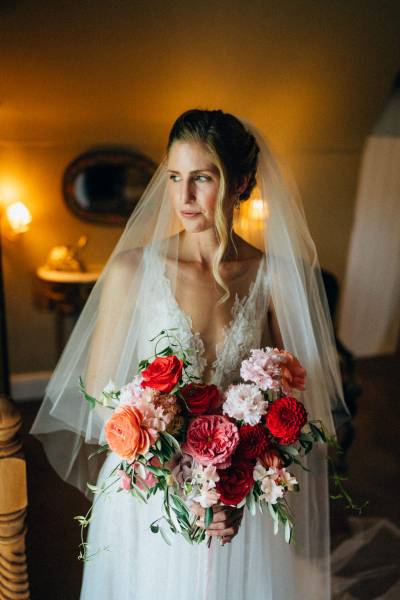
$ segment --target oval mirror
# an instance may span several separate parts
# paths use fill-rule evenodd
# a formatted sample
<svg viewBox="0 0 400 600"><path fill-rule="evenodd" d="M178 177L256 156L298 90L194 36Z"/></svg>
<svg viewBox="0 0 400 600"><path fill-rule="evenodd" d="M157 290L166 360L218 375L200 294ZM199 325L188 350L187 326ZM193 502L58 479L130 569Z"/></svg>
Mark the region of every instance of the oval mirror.
<svg viewBox="0 0 400 600"><path fill-rule="evenodd" d="M65 201L74 214L84 220L98 223L116 225L124 225L141 196L156 169L155 163L147 157L135 151L118 148L101 148L87 151L76 158L67 167L63 175L62 189Z"/></svg>

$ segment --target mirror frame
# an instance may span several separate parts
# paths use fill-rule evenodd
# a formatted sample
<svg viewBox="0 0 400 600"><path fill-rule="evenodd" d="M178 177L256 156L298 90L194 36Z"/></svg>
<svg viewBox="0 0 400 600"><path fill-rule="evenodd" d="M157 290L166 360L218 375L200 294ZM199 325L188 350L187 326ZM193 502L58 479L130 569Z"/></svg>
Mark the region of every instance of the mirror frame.
<svg viewBox="0 0 400 600"><path fill-rule="evenodd" d="M120 226L124 226L130 216L111 212L97 213L94 211L83 209L76 200L74 185L76 178L87 169L93 166L105 165L110 166L132 166L143 171L147 178L146 182L132 207L131 213L133 211L143 192L154 173L157 166L150 158L136 151L130 149L112 146L91 149L80 154L68 164L64 172L62 180L62 193L65 202L74 215L85 221L98 224Z"/></svg>

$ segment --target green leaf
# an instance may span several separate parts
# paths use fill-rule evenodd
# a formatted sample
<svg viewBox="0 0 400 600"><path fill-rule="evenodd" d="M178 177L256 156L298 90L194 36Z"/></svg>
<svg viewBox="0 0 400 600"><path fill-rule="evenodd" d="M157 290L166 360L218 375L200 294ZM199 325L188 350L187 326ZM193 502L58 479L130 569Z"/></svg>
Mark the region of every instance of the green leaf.
<svg viewBox="0 0 400 600"><path fill-rule="evenodd" d="M270 513L275 523L278 523L278 516L274 509L274 505L273 505L269 502L267 502L267 505Z"/></svg>
<svg viewBox="0 0 400 600"><path fill-rule="evenodd" d="M165 542L170 546L172 545L170 540L169 539L167 535L162 527L160 527L159 530Z"/></svg>
<svg viewBox="0 0 400 600"><path fill-rule="evenodd" d="M170 493L171 498L177 509L185 513L186 516L189 517L189 510L187 506L181 498L175 494Z"/></svg>
<svg viewBox="0 0 400 600"><path fill-rule="evenodd" d="M316 426L310 422L309 424L313 435L316 440L316 441L325 442L326 442L326 437L324 433Z"/></svg>
<svg viewBox="0 0 400 600"><path fill-rule="evenodd" d="M180 526L183 528L185 527L190 528L190 522L186 515L177 509L175 507L171 506L171 510L173 511L177 518Z"/></svg>
<svg viewBox="0 0 400 600"><path fill-rule="evenodd" d="M282 446L281 449L285 452L291 456L298 456L299 454L299 452L297 448L293 446Z"/></svg>
<svg viewBox="0 0 400 600"><path fill-rule="evenodd" d="M246 500L246 505L251 515L254 516L256 513L256 503L254 497L253 492L251 492L247 495Z"/></svg>
<svg viewBox="0 0 400 600"><path fill-rule="evenodd" d="M213 520L213 512L212 508L209 507L205 509L204 524L204 528L206 529L209 527Z"/></svg>
<svg viewBox="0 0 400 600"><path fill-rule="evenodd" d="M98 487L95 485L88 483L86 484L89 489L93 492L96 493L98 491Z"/></svg>
<svg viewBox="0 0 400 600"><path fill-rule="evenodd" d="M167 432L165 431L161 433L161 437L165 439L172 447L178 449L176 450L180 450L180 445L176 438Z"/></svg>
<svg viewBox="0 0 400 600"><path fill-rule="evenodd" d="M91 459L93 456L101 454L109 450L109 446L108 444L104 444L98 449L94 452L90 454L88 458Z"/></svg>
<svg viewBox="0 0 400 600"><path fill-rule="evenodd" d="M135 494L138 498L139 498L145 503L147 503L147 501L145 497L140 489L136 484L132 484L134 488Z"/></svg>
<svg viewBox="0 0 400 600"><path fill-rule="evenodd" d="M300 437L300 441L311 442L311 444L314 440L314 438L312 434L310 433L301 433Z"/></svg>
<svg viewBox="0 0 400 600"><path fill-rule="evenodd" d="M285 523L284 533L285 537L285 541L288 543L290 543L291 539L292 530L289 519L288 521L287 519Z"/></svg>
<svg viewBox="0 0 400 600"><path fill-rule="evenodd" d="M181 532L181 533L184 538L189 544L193 545L193 541L188 532L184 529Z"/></svg>

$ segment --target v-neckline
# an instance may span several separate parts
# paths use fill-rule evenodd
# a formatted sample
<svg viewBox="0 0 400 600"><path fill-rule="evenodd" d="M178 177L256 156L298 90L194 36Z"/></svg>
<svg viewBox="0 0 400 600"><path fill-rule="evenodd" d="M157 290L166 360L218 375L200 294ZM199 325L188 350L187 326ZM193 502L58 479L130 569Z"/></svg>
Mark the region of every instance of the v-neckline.
<svg viewBox="0 0 400 600"><path fill-rule="evenodd" d="M184 310L176 298L172 286L171 281L167 273L165 262L162 272L162 276L168 292L171 301L175 309L180 315L186 324L191 337L199 342L202 362L201 377L208 366L210 369L208 376L212 384L219 363L227 346L237 321L238 315L241 311L242 315L247 309L260 280L263 264L267 255L263 254L259 262L255 279L250 284L247 293L241 299L236 291L231 309L231 317L228 323L223 326L222 339L215 346L215 360L208 360L205 355L206 347L200 332L194 330L192 317Z"/></svg>

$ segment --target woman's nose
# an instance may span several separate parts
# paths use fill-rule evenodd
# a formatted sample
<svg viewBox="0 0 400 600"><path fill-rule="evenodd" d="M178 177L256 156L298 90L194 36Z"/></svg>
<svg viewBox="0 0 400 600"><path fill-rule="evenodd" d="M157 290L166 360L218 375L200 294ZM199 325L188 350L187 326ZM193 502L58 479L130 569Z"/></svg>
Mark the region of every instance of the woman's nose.
<svg viewBox="0 0 400 600"><path fill-rule="evenodd" d="M181 200L182 204L190 203L194 201L195 199L194 186L193 186L191 181L189 179L188 181L184 181L182 182L181 191Z"/></svg>

